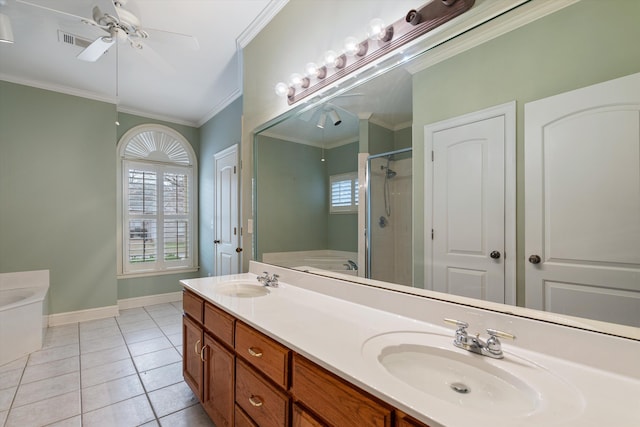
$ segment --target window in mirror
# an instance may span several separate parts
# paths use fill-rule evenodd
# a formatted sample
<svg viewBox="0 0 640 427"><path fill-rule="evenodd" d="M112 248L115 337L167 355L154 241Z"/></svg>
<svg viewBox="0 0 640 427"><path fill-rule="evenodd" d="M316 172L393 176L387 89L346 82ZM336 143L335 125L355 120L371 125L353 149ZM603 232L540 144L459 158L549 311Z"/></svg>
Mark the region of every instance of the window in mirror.
<svg viewBox="0 0 640 427"><path fill-rule="evenodd" d="M349 173L330 176L330 196L331 200L330 207L330 213L357 213L358 205L358 183L357 172Z"/></svg>

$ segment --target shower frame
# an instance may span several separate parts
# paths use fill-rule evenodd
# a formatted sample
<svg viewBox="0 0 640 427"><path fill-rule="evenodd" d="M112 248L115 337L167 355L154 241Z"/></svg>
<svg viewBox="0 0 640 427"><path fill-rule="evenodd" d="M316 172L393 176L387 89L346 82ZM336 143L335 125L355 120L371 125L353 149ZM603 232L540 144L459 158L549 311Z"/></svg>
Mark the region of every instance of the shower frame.
<svg viewBox="0 0 640 427"><path fill-rule="evenodd" d="M366 160L366 171L365 175L366 179L366 202L365 225L365 250L366 254L365 259L365 278L371 278L371 264L372 260L371 245L371 199L372 201L371 192L371 161L380 158L390 157L406 153L412 153L412 147L401 149L368 156Z"/></svg>

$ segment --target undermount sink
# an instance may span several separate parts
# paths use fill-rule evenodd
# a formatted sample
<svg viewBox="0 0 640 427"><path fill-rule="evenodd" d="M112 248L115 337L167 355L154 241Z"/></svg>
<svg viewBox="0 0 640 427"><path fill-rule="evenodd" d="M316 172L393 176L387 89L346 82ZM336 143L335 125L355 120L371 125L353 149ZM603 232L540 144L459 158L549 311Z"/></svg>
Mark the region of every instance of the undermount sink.
<svg viewBox="0 0 640 427"><path fill-rule="evenodd" d="M268 288L259 284L246 281L231 281L220 285L215 288L215 292L222 295L243 298L251 298L264 296L269 294L270 292Z"/></svg>
<svg viewBox="0 0 640 427"><path fill-rule="evenodd" d="M412 393L446 402L463 413L467 410L473 411L476 418L497 416L506 418L558 416L559 412L566 414L567 407L573 407L576 414L582 411L583 403L581 395L573 386L531 361L508 353L504 359L496 360L453 347L453 336L415 332L393 332L372 337L363 344L362 353L367 362L386 374L387 381L393 379L398 387L408 389Z"/></svg>

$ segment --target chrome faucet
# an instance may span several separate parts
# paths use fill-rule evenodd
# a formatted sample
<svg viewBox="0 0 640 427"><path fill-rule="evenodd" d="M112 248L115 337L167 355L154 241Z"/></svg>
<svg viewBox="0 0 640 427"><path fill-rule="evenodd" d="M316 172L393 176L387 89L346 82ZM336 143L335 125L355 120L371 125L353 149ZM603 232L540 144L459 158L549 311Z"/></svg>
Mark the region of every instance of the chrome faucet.
<svg viewBox="0 0 640 427"><path fill-rule="evenodd" d="M273 274L270 276L268 272L264 271L262 276L258 276L257 279L263 286L270 287L278 287L279 283L278 282L279 275L277 274Z"/></svg>
<svg viewBox="0 0 640 427"><path fill-rule="evenodd" d="M466 322L453 319L445 318L444 321L458 327L455 332L454 345L465 350L475 353L493 358L500 359L504 357L499 338L503 338L516 339L515 335L494 329L488 328L487 333L491 336L485 341L479 338L479 333L475 335L469 335L466 330L470 325Z"/></svg>
<svg viewBox="0 0 640 427"><path fill-rule="evenodd" d="M344 264L347 268L347 270L353 270L357 271L358 269L357 263L350 259L346 261L348 262Z"/></svg>

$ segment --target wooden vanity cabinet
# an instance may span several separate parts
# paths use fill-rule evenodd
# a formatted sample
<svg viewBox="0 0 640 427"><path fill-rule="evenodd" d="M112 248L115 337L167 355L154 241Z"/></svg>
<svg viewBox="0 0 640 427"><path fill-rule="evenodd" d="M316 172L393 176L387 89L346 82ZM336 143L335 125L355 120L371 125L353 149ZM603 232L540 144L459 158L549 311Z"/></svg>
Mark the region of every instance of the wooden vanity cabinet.
<svg viewBox="0 0 640 427"><path fill-rule="evenodd" d="M191 292L183 291L183 308L184 312L182 333L183 337L183 374L185 381L199 399L202 399L203 391L203 364L199 354L203 343L203 331L202 324L204 300Z"/></svg>
<svg viewBox="0 0 640 427"><path fill-rule="evenodd" d="M342 427L363 427L367 426L386 427L392 427L392 420L393 408L371 396L299 355L294 353L293 362L291 392L295 401L298 401L318 415L329 425L338 425Z"/></svg>
<svg viewBox="0 0 640 427"><path fill-rule="evenodd" d="M207 334L206 332L204 335L204 367L203 372L204 376L202 402L203 407L217 427L232 427L234 418L234 398L235 386L234 382L235 374L235 355Z"/></svg>
<svg viewBox="0 0 640 427"><path fill-rule="evenodd" d="M422 422L416 420L400 411L396 410L396 417L395 427L430 427Z"/></svg>
<svg viewBox="0 0 640 427"><path fill-rule="evenodd" d="M428 427L291 350L193 293L185 290L183 294L183 372L185 381L202 402L203 407L217 427L328 427L332 426L349 427Z"/></svg>
<svg viewBox="0 0 640 427"><path fill-rule="evenodd" d="M202 403L203 407L217 427L232 427L234 423L235 369L235 355L232 350L235 319L191 292L185 291L183 295L183 374L185 381Z"/></svg>
<svg viewBox="0 0 640 427"><path fill-rule="evenodd" d="M325 424L305 409L298 404L293 404L292 421L292 427L327 427L327 425Z"/></svg>

